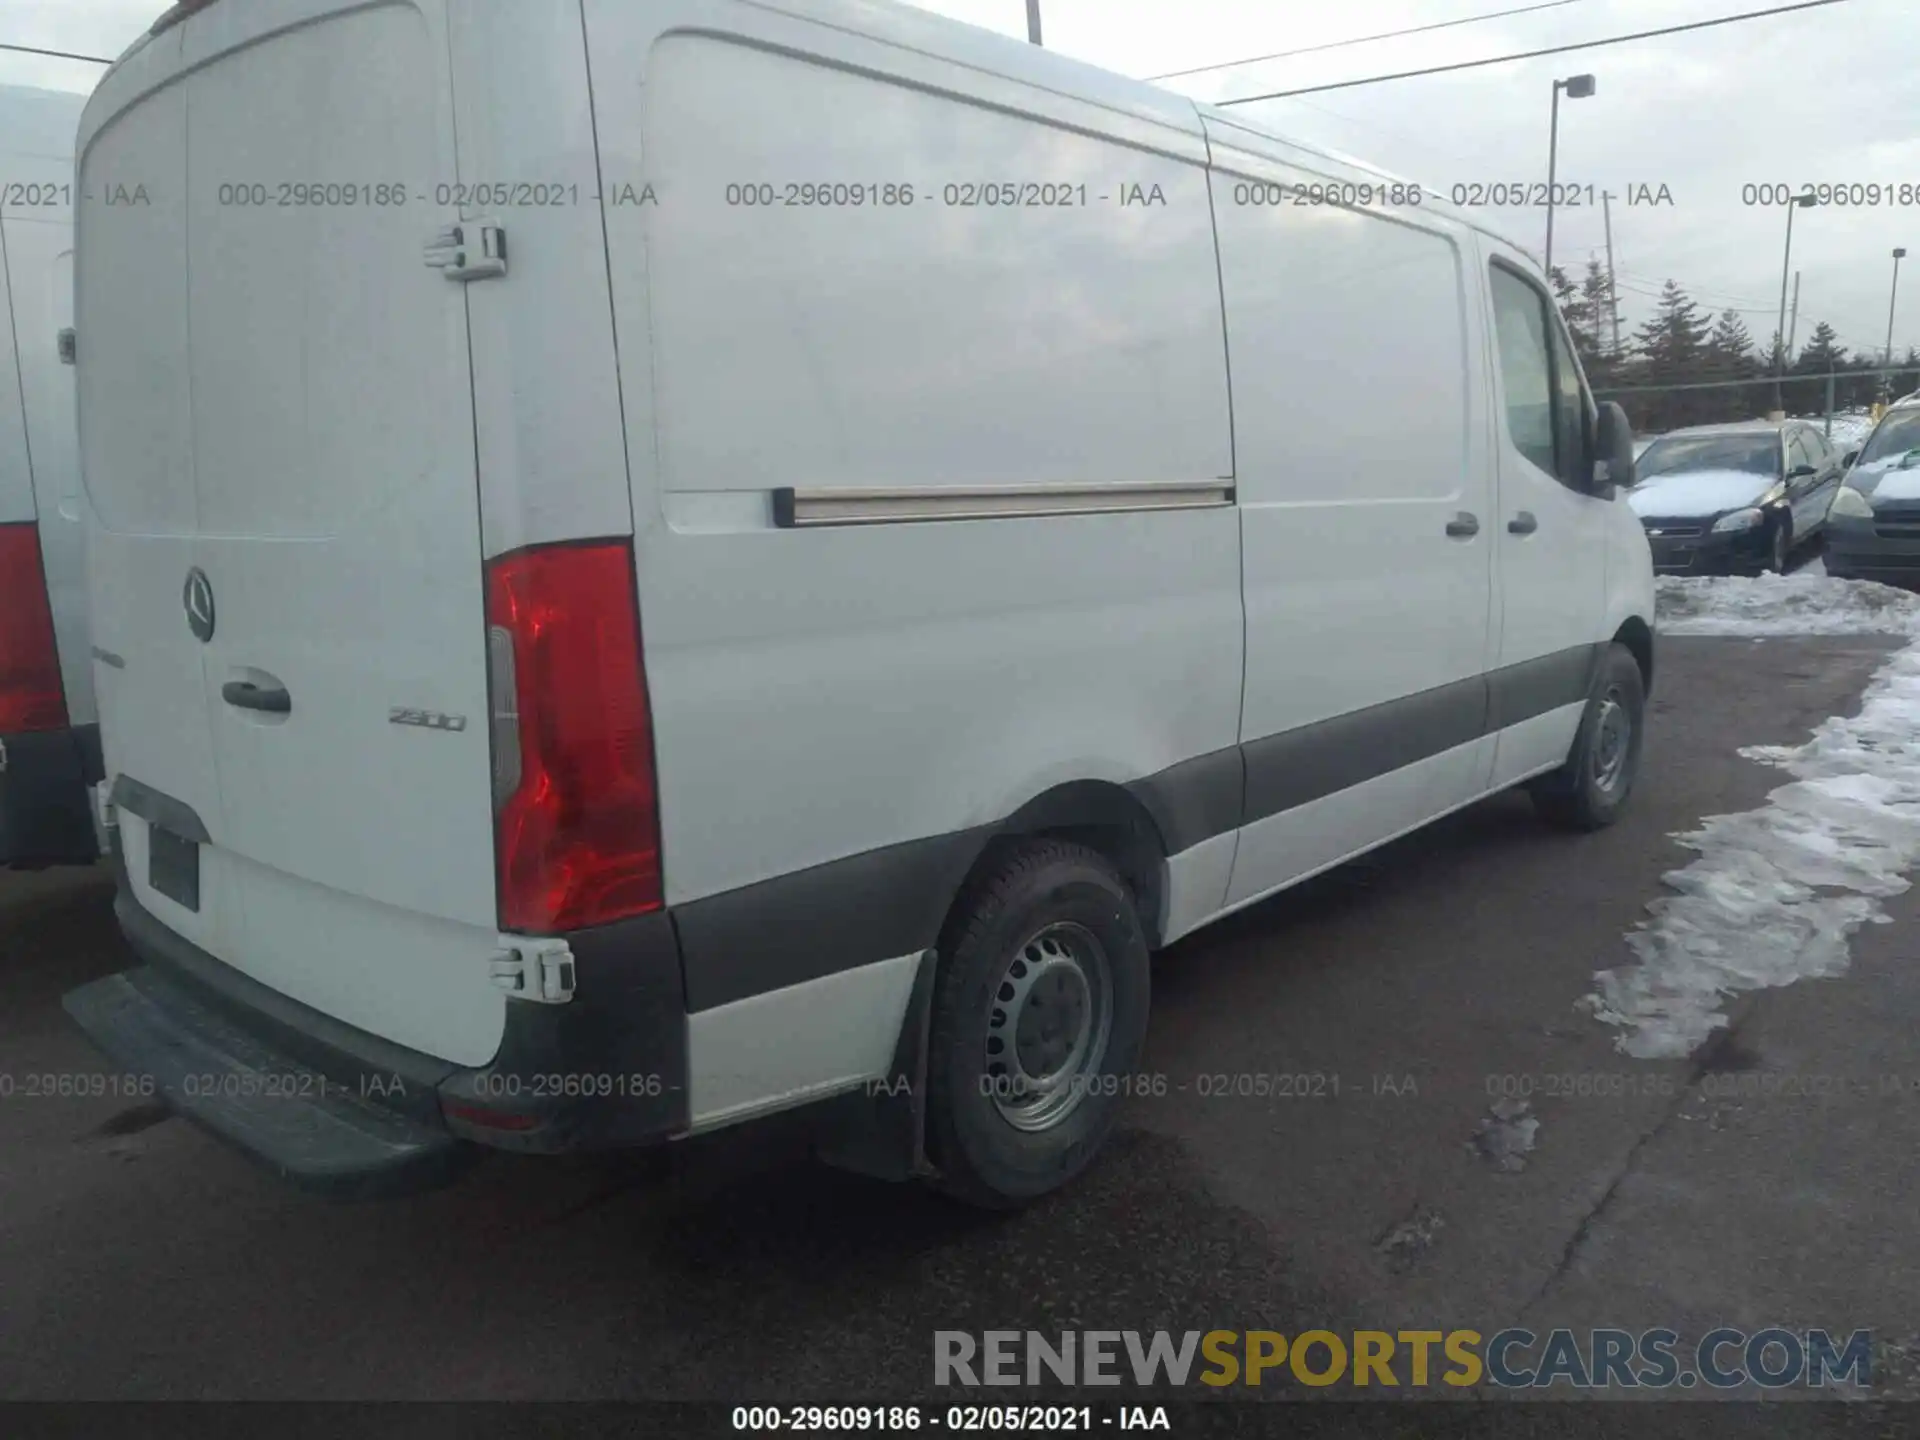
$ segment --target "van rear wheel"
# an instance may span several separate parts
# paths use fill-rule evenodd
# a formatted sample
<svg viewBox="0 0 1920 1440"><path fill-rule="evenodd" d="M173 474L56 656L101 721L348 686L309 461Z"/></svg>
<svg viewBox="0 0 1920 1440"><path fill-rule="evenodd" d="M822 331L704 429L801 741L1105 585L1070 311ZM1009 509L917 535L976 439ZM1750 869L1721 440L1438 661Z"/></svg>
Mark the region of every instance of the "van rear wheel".
<svg viewBox="0 0 1920 1440"><path fill-rule="evenodd" d="M1044 839L1015 842L962 897L944 935L928 1063L927 1139L936 1188L969 1203L992 1209L1014 1209L1064 1185L1088 1165L1113 1126L1138 1059L1149 1009L1149 947L1132 895L1111 864L1095 850L1069 842Z"/></svg>
<svg viewBox="0 0 1920 1440"><path fill-rule="evenodd" d="M1610 825L1621 814L1631 793L1640 763L1645 703L1643 678L1637 661L1625 646L1614 642L1603 657L1566 765L1528 786L1538 811L1550 821L1568 828L1591 831Z"/></svg>

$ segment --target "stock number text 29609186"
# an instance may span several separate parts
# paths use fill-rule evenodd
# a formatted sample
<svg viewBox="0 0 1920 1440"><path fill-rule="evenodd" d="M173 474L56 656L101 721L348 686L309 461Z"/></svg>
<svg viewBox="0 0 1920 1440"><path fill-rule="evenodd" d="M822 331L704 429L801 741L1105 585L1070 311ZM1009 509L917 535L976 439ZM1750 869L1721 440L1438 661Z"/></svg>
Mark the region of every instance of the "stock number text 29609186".
<svg viewBox="0 0 1920 1440"><path fill-rule="evenodd" d="M877 1405L762 1405L734 1406L730 1418L733 1431L841 1432L854 1431L1053 1432L1087 1433L1099 1426L1114 1427L1114 1417L1097 1413L1092 1405L967 1404L944 1407ZM1121 1413L1119 1428L1169 1428L1163 1419L1135 1408L1136 1414Z"/></svg>
<svg viewBox="0 0 1920 1440"><path fill-rule="evenodd" d="M921 186L905 182L831 182L827 181L737 182L724 186L724 201L729 207L756 209L807 208L860 208L899 209L917 206L1014 210L1084 208L1095 206L1159 208L1168 204L1165 190L1157 184L1130 181L1096 184L1074 181L1017 181L971 180Z"/></svg>

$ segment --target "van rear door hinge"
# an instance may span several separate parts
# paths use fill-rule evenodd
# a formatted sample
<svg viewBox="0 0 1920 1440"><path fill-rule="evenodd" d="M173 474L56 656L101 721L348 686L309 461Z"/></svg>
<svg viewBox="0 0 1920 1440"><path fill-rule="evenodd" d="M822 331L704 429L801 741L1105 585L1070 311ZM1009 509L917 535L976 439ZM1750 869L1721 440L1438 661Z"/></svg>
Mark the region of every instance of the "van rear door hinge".
<svg viewBox="0 0 1920 1440"><path fill-rule="evenodd" d="M476 222L465 222L445 227L436 233L423 252L424 263L438 269L450 280L467 281L506 275L507 271L507 241L503 226Z"/></svg>
<svg viewBox="0 0 1920 1440"><path fill-rule="evenodd" d="M575 988L575 962L569 944L562 939L501 936L502 951L492 960L491 975L495 985L514 997L549 1004L564 1004L572 998Z"/></svg>

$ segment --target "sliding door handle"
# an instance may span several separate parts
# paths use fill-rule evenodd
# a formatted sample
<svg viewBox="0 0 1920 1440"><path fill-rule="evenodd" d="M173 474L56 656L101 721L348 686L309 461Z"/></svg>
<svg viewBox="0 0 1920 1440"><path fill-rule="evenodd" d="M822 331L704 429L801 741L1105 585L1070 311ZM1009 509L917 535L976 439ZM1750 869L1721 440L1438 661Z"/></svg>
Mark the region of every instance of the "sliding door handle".
<svg viewBox="0 0 1920 1440"><path fill-rule="evenodd" d="M1470 538L1478 534L1480 526L1477 517L1469 512L1461 511L1456 514L1455 518L1447 523L1444 533L1453 538Z"/></svg>
<svg viewBox="0 0 1920 1440"><path fill-rule="evenodd" d="M222 686L222 697L228 704L241 708L272 714L291 714L291 695L284 687L265 687L246 681L229 681Z"/></svg>

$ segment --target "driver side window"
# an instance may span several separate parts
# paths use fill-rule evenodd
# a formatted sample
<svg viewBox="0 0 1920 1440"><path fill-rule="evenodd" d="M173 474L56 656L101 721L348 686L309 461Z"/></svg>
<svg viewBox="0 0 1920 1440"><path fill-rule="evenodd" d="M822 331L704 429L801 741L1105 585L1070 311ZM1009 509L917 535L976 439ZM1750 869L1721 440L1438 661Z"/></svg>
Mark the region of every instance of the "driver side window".
<svg viewBox="0 0 1920 1440"><path fill-rule="evenodd" d="M1556 316L1551 328L1556 395L1555 412L1555 471L1562 483L1579 492L1588 488L1592 467L1588 438L1591 432L1589 405L1578 368L1567 341L1564 329Z"/></svg>
<svg viewBox="0 0 1920 1440"><path fill-rule="evenodd" d="M1587 437L1590 431L1589 402L1563 331L1544 291L1517 272L1497 262L1489 269L1497 348L1505 398L1508 434L1515 448L1532 463L1573 490L1585 492L1591 471Z"/></svg>

